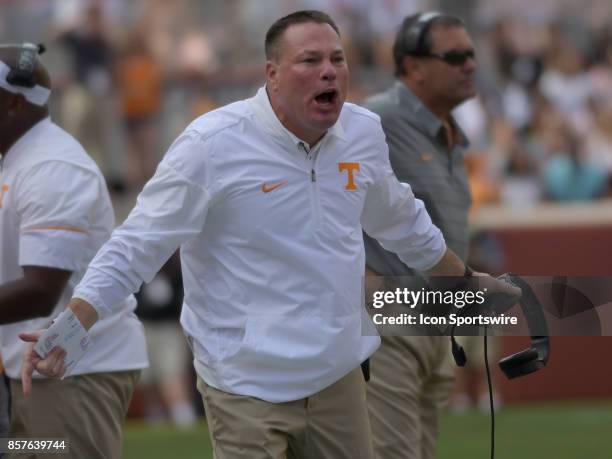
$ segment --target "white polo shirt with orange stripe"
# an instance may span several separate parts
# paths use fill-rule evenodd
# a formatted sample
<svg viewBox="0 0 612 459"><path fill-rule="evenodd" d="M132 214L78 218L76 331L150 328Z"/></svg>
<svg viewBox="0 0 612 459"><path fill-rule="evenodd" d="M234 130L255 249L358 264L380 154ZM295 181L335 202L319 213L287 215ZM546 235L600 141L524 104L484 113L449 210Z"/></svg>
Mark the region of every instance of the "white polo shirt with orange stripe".
<svg viewBox="0 0 612 459"><path fill-rule="evenodd" d="M114 214L104 180L98 168L77 141L47 118L35 125L18 140L3 157L0 166L0 285L23 277L22 266L40 266L72 271L69 283L51 316L0 326L0 352L8 377L19 378L22 357L26 344L17 336L20 332L47 328L51 322L66 306L72 295L74 286L79 282L89 262L99 248L109 237L115 222ZM74 374L128 370L143 368L148 365L142 325L133 313L136 304L134 298L126 295L120 307L92 327L91 334L94 346L75 367Z"/></svg>
<svg viewBox="0 0 612 459"><path fill-rule="evenodd" d="M207 384L224 391L279 403L310 396L340 379L373 353L380 343L379 338L362 332L365 312L362 296L364 261L362 228L414 268L427 269L439 262L445 250L444 238L428 217L422 202L415 199L409 186L398 182L389 166L387 146L378 116L347 102L338 121L312 150L281 125L263 88L252 98L226 106L197 118L174 142L149 183L145 186L132 213L94 259L74 295L91 303L102 317L117 310L122 299L150 279L180 244L185 295L181 321L194 350L196 370Z"/></svg>

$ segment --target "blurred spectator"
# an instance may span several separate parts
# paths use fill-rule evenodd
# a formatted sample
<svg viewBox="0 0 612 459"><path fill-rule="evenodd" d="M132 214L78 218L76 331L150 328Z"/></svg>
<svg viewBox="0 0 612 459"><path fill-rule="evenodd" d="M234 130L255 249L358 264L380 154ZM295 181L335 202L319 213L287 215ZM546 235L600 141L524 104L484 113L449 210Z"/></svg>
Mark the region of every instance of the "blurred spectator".
<svg viewBox="0 0 612 459"><path fill-rule="evenodd" d="M609 97L602 100L592 102L591 106L593 122L593 128L586 140L586 156L588 162L602 169L607 174L608 178L612 177L612 98Z"/></svg>
<svg viewBox="0 0 612 459"><path fill-rule="evenodd" d="M474 213L480 205L498 201L499 189L498 184L492 181L488 175L486 170L488 158L486 158L484 154L466 154L465 161L470 186L470 190L472 197L472 206L470 210L470 214Z"/></svg>
<svg viewBox="0 0 612 459"><path fill-rule="evenodd" d="M480 149L488 142L487 136L488 126L487 113L480 95L461 104L453 111L453 115L458 123L461 127L469 141L472 147Z"/></svg>
<svg viewBox="0 0 612 459"><path fill-rule="evenodd" d="M589 100L594 94L594 89L590 75L587 71L586 62L587 57L578 47L575 43L558 32L555 42L555 46L551 47L547 69L542 76L540 82L540 88L541 92L567 120L572 128L582 134L586 134L590 127L590 119L587 105Z"/></svg>
<svg viewBox="0 0 612 459"><path fill-rule="evenodd" d="M196 420L196 412L191 400L189 385L190 357L187 344L178 320L183 299L183 293L179 255L177 251L166 263L150 283L142 285L141 289L136 295L138 302L136 313L144 323L150 366L143 371L140 383L144 400L146 421L153 424L163 422L167 417L176 427L190 427Z"/></svg>
<svg viewBox="0 0 612 459"><path fill-rule="evenodd" d="M116 78L120 99L122 120L127 143L124 182L134 190L139 190L152 175L158 163L159 139L159 121L162 93L162 75L161 70L147 46L144 31L138 30L129 36L128 40L118 58L116 64Z"/></svg>
<svg viewBox="0 0 612 459"><path fill-rule="evenodd" d="M527 152L526 159L541 178L545 196L556 201L589 200L594 199L603 193L607 174L601 163L595 163L595 156L589 159L586 138L574 129L562 112L544 98L540 97L536 104L534 120L527 135L525 143Z"/></svg>
<svg viewBox="0 0 612 459"><path fill-rule="evenodd" d="M568 127L559 131L557 141L552 150L544 169L544 183L547 194L551 199L559 201L587 201L599 197L604 191L607 177L605 171L587 162L585 158L585 150L580 138Z"/></svg>
<svg viewBox="0 0 612 459"><path fill-rule="evenodd" d="M546 48L549 42L549 36L547 28L519 22L507 18L503 18L493 25L487 34L490 39L485 51L489 60L489 70L494 76L484 75L490 85L497 94L498 99L495 116L503 116L517 130L524 129L532 119L532 106L530 100L530 96L542 72L543 60Z"/></svg>
<svg viewBox="0 0 612 459"><path fill-rule="evenodd" d="M55 31L57 38L67 51L72 65L73 84L66 89L63 94L61 117L66 130L75 135L98 164L104 175L115 174L113 160L111 156L113 132L112 127L113 118L112 77L113 49L108 36L107 29L102 10L95 2L86 8L82 17L74 26Z"/></svg>
<svg viewBox="0 0 612 459"><path fill-rule="evenodd" d="M521 138L507 120L499 118L492 121L491 131L492 135L488 159L489 159L488 176L490 183L496 183L498 188L498 195L501 202L514 207L535 205L541 197L541 188L539 176L539 171L536 160L526 148Z"/></svg>
<svg viewBox="0 0 612 459"><path fill-rule="evenodd" d="M536 204L541 195L541 187L539 181L538 173L533 159L520 141L515 138L507 152L507 159L506 166L504 171L505 175L500 193L501 202L508 205L515 206L528 206Z"/></svg>
<svg viewBox="0 0 612 459"><path fill-rule="evenodd" d="M189 121L210 109L216 107L212 94L218 93L214 87L209 87L216 75L226 87L232 86L232 72L222 72L218 50L211 36L204 29L200 29L193 24L187 24L176 34L171 55L166 59L166 63L171 63L166 69L167 78L164 102L164 139L173 139L181 132Z"/></svg>

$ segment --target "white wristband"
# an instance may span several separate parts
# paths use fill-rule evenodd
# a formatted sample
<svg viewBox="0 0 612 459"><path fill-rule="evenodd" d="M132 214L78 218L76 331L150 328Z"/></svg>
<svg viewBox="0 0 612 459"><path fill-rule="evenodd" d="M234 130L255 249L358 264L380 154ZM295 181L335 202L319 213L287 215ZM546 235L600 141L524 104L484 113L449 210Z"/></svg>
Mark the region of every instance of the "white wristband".
<svg viewBox="0 0 612 459"><path fill-rule="evenodd" d="M52 324L39 339L34 348L37 353L43 358L56 346L63 348L66 352L65 363L67 369L62 379L70 374L78 362L92 344L88 333L83 326L72 310L68 308L59 315Z"/></svg>

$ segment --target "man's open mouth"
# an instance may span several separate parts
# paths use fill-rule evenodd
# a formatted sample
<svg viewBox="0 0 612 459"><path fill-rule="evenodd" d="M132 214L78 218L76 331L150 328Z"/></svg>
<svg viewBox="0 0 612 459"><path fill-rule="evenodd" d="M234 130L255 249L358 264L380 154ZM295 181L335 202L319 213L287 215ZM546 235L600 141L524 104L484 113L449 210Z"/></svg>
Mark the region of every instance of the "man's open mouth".
<svg viewBox="0 0 612 459"><path fill-rule="evenodd" d="M338 92L334 89L330 89L322 92L315 96L316 102L321 105L330 105L336 102L338 96Z"/></svg>

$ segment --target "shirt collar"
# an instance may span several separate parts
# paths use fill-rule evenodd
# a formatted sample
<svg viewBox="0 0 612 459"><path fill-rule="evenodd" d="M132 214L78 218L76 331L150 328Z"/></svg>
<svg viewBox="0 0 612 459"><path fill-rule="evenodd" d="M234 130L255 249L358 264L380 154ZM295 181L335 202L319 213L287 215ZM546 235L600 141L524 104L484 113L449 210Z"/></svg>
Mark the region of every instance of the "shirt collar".
<svg viewBox="0 0 612 459"><path fill-rule="evenodd" d="M44 131L45 128L51 123L51 119L47 116L35 124L23 134L20 138L16 140L13 144L3 156L0 156L4 159L3 164L6 167L15 160L19 156L18 152L22 148L24 144L27 144L28 140L35 137L40 132Z"/></svg>
<svg viewBox="0 0 612 459"><path fill-rule="evenodd" d="M407 108L414 116L415 123L419 125L433 138L437 138L444 126L440 119L434 115L412 91L401 81L396 81L395 85L399 94L400 106ZM452 116L450 116L450 122L455 130L459 135L459 144L467 147L469 142L463 131Z"/></svg>
<svg viewBox="0 0 612 459"><path fill-rule="evenodd" d="M308 144L298 137L284 126L278 118L272 107L266 89L265 85L258 90L256 94L250 101L259 119L273 136L284 141L288 141L297 146L301 144ZM344 141L346 141L346 137L339 119L333 126L328 129L324 137L332 136Z"/></svg>

